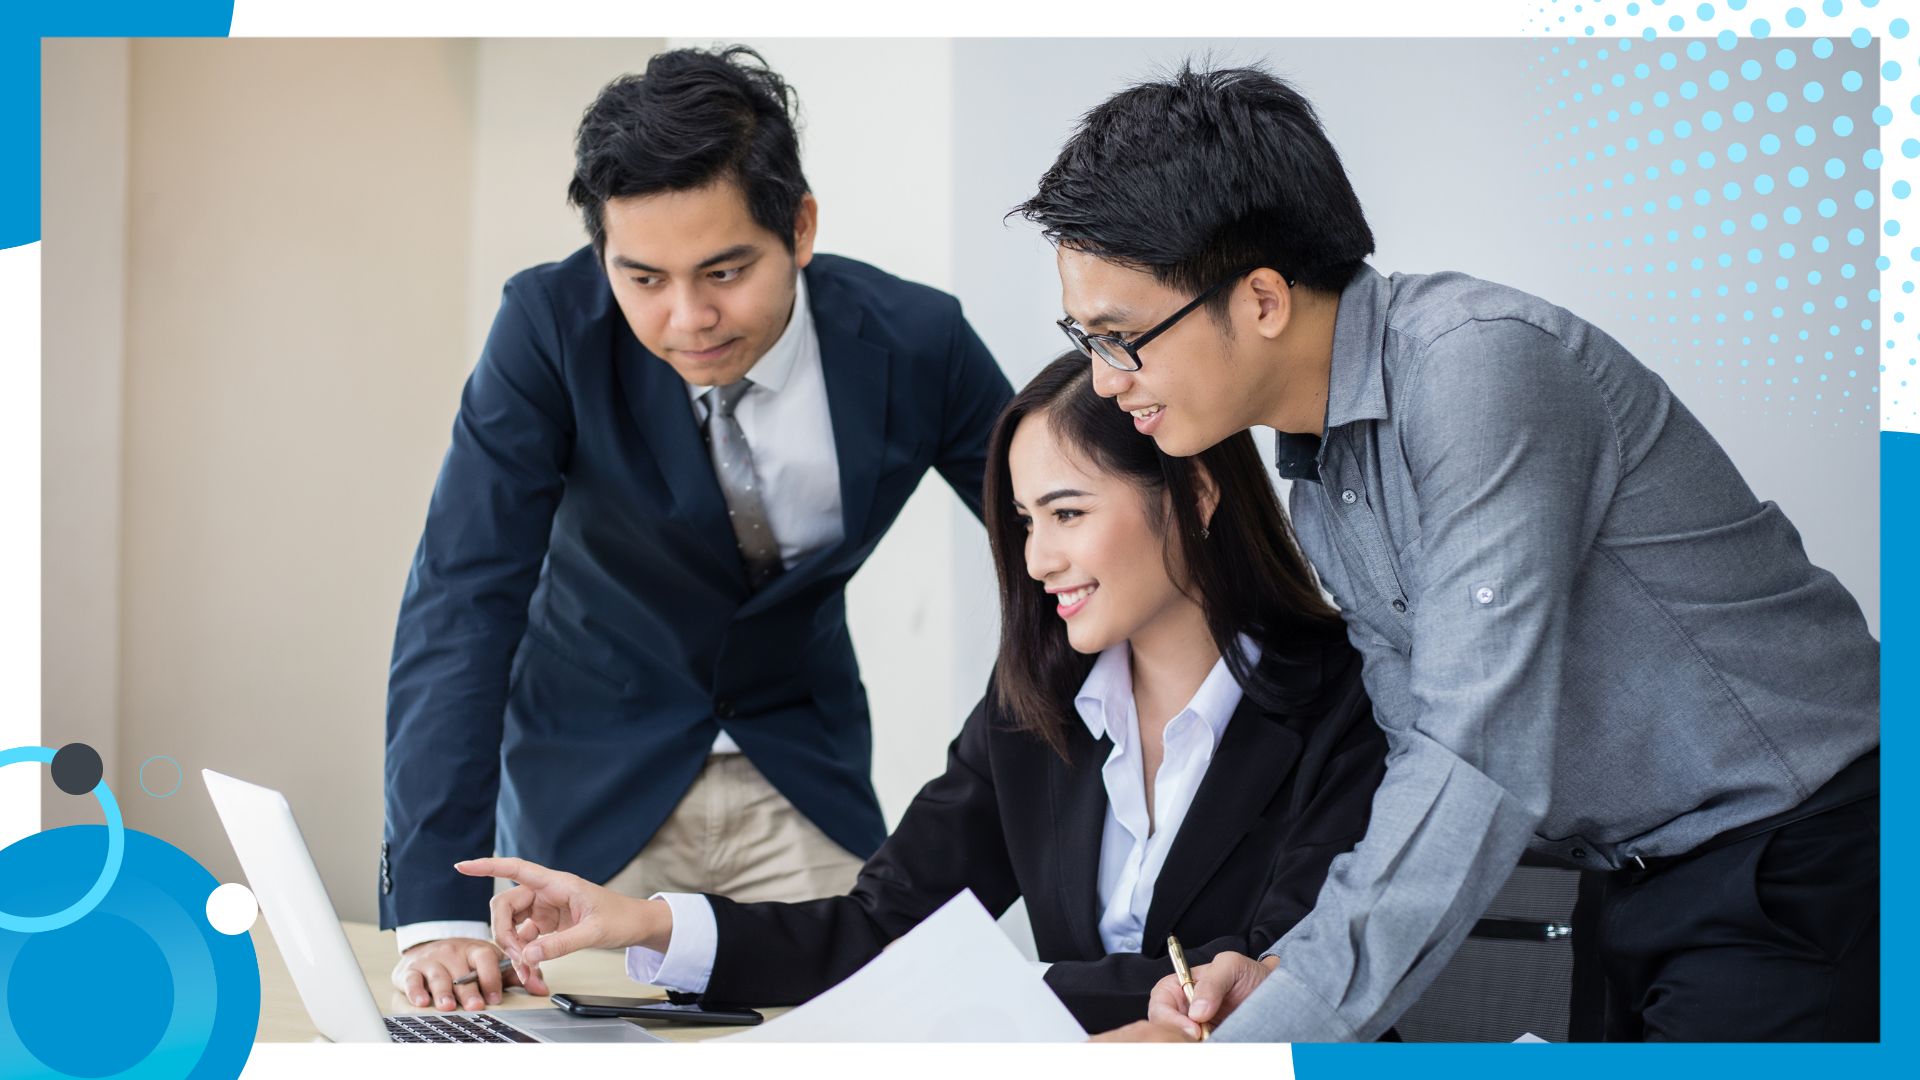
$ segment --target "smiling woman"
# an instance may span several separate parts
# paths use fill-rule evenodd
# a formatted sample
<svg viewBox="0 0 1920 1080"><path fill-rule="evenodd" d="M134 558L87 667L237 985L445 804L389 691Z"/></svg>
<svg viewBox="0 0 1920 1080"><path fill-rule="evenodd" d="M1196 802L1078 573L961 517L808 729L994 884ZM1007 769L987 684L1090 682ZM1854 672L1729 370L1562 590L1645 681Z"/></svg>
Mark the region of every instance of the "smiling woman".
<svg viewBox="0 0 1920 1080"><path fill-rule="evenodd" d="M1092 390L1090 360L1072 352L1057 359L1018 394L998 423L990 447L984 515L999 578L1002 618L996 685L999 706L1020 724L1058 747L1059 730L1073 722L1074 694L1102 650L1132 641L1136 669L1156 647L1212 649L1251 698L1284 709L1303 688L1273 674L1318 643L1341 637L1339 617L1320 596L1248 434L1244 431L1191 458L1170 457L1137 432L1128 415ZM1260 665L1241 646L1242 634L1259 646Z"/></svg>

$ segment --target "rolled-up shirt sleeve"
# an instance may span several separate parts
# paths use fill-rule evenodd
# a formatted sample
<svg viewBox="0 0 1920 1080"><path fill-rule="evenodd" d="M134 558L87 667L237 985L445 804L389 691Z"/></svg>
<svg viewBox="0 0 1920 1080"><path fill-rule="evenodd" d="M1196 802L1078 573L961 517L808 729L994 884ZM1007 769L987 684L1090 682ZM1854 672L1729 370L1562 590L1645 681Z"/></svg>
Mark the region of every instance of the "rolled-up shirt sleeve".
<svg viewBox="0 0 1920 1080"><path fill-rule="evenodd" d="M718 944L717 925L711 904L703 894L657 893L649 899L666 901L672 913L673 931L665 953L640 946L629 946L626 957L627 974L636 981L670 990L703 994L711 977Z"/></svg>
<svg viewBox="0 0 1920 1080"><path fill-rule="evenodd" d="M1354 849L1334 860L1312 911L1265 954L1279 956L1278 968L1220 1027L1222 1040L1362 1041L1379 1036L1434 978L1510 874L1550 801L1553 740L1561 693L1565 631L1573 585L1618 481L1620 453L1608 411L1579 355L1550 334L1521 320L1472 321L1433 340L1396 395L1395 416L1418 502L1421 543L1407 596L1411 649L1395 649L1339 596L1389 748L1386 775L1374 797L1368 834Z"/></svg>

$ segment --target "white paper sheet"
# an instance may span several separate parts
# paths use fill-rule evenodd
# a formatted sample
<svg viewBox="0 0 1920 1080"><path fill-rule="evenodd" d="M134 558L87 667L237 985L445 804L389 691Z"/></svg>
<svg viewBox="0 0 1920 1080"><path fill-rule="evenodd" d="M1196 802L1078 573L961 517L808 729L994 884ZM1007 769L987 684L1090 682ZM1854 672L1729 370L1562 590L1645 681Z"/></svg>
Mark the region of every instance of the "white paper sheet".
<svg viewBox="0 0 1920 1080"><path fill-rule="evenodd" d="M727 1037L727 1041L773 1042L1081 1042L1087 1036L1032 965L1025 960L970 891L963 891L856 973L814 999L761 1026Z"/></svg>

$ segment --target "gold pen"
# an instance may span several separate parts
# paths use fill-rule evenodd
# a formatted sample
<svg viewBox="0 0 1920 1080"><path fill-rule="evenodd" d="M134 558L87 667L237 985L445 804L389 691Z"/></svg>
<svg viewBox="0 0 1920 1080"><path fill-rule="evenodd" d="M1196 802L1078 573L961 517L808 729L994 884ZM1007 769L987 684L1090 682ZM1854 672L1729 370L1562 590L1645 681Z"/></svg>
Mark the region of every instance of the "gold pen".
<svg viewBox="0 0 1920 1080"><path fill-rule="evenodd" d="M1184 990L1189 1004L1193 1001L1195 992L1193 978L1180 943L1176 936L1170 934L1168 938L1168 950L1178 978ZM1210 1036L1209 1024L1199 1023L1201 1041L1206 1041Z"/></svg>

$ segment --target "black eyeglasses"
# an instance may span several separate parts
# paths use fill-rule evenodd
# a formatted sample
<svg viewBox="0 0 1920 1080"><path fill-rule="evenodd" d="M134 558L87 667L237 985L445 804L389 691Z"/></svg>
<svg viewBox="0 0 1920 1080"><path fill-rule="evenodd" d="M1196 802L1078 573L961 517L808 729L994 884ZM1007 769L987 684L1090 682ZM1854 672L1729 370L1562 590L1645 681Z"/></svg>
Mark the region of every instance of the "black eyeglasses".
<svg viewBox="0 0 1920 1080"><path fill-rule="evenodd" d="M1138 371L1142 365L1138 350L1163 333L1223 288L1236 282L1259 267L1251 265L1215 283L1160 323L1128 342L1112 334L1089 335L1068 316L1058 320L1057 324L1082 354L1092 358L1097 356L1114 368L1125 371ZM1290 288L1294 285L1293 278L1282 275Z"/></svg>

